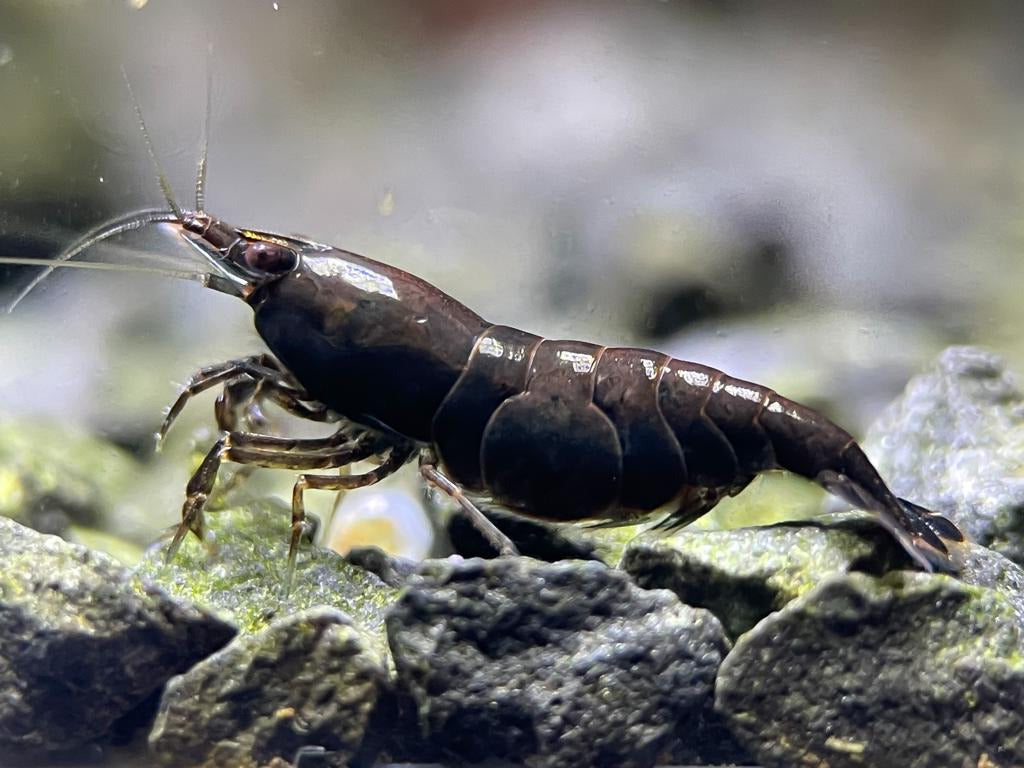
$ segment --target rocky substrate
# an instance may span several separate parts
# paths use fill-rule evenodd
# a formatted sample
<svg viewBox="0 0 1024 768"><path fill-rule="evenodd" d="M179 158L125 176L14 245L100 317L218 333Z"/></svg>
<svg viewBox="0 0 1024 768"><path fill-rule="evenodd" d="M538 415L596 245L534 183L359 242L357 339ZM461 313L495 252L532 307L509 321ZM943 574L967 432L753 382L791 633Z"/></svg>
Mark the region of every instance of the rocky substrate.
<svg viewBox="0 0 1024 768"><path fill-rule="evenodd" d="M948 351L933 371L914 381L886 418L897 435L908 423L928 424L937 442L889 441L876 430L871 448L916 501L928 501L1006 555L972 542L955 546L960 577L920 573L882 530L859 513L756 528L639 536L627 545L617 568L593 559L550 563L526 557L399 562L369 551L348 559L304 545L290 595L282 590L289 512L277 503L258 503L210 514L208 541L187 540L178 557L166 565L159 545L134 570L73 543L0 518L0 755L29 759L45 752L105 749L133 727L154 761L167 766L366 766L391 761L559 766L650 766L664 764L992 768L1024 765L1024 571L1006 556L1017 554L1014 511L993 501L997 489L1009 500L1024 460L1012 465L1009 447L1018 436L1015 383L990 355L963 349ZM929 500L911 488L914 445L947 493ZM964 409L954 420L972 434L954 436L935 397ZM955 484L967 459L982 482ZM878 449L899 443L898 458ZM970 516L976 507L988 511L981 522Z"/></svg>

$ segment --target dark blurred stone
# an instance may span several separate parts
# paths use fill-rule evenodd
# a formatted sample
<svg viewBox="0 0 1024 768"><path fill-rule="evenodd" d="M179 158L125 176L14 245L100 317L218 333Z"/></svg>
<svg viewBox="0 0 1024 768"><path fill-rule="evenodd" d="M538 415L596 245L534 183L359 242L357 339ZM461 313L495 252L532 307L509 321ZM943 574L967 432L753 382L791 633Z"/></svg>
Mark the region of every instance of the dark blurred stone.
<svg viewBox="0 0 1024 768"><path fill-rule="evenodd" d="M669 592L640 590L624 574L594 562L542 563L521 558L500 558L492 560L427 561L389 614L387 624L399 689L414 700L423 735L458 761L504 760L536 766L650 766L673 745L674 736L695 737L706 714L716 669L729 644L718 621L708 612L682 605Z"/></svg>
<svg viewBox="0 0 1024 768"><path fill-rule="evenodd" d="M150 748L166 765L201 765L211 767L288 765L295 761L302 765L339 767L370 764L374 755L363 750L368 726L379 697L388 684L383 661L347 616L328 607L302 612L273 623L258 634L244 635L168 684L150 738Z"/></svg>
<svg viewBox="0 0 1024 768"><path fill-rule="evenodd" d="M725 309L721 298L711 286L694 282L689 282L655 290L648 303L644 304L636 329L641 336L662 339L694 324L721 316Z"/></svg>
<svg viewBox="0 0 1024 768"><path fill-rule="evenodd" d="M105 737L115 722L140 705L169 678L224 645L233 635L235 629L188 603L175 601L144 583L135 591L131 573L107 556L31 530L0 517L0 699L0 751L65 750Z"/></svg>
<svg viewBox="0 0 1024 768"><path fill-rule="evenodd" d="M1024 563L1024 394L1019 381L1007 371L1002 359L982 349L953 346L944 352L930 371L912 379L901 397L891 405L871 428L863 446L892 489L901 496L946 515L958 524L972 539L1003 554L1018 563Z"/></svg>

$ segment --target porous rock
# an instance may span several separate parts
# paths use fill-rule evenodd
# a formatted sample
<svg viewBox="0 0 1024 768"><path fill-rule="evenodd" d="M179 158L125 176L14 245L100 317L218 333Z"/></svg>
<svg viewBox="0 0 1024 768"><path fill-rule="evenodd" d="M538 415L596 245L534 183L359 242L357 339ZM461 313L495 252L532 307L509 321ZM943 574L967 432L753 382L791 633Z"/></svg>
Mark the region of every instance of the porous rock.
<svg viewBox="0 0 1024 768"><path fill-rule="evenodd" d="M865 450L895 493L950 517L976 542L1000 552L1021 565L1024 560L1024 390L999 357L980 348L952 347L943 352L931 370L911 379L901 397L891 404L870 429L864 443Z"/></svg>
<svg viewBox="0 0 1024 768"><path fill-rule="evenodd" d="M170 678L230 641L235 629L208 613L145 584L133 584L132 574L107 556L35 531L0 517L0 687L0 751L29 752L64 750L102 738L116 721L142 702Z"/></svg>
<svg viewBox="0 0 1024 768"><path fill-rule="evenodd" d="M897 570L879 578L856 572L831 577L769 616L740 638L723 664L717 681L717 706L733 730L764 766L947 768L1024 765L1024 666L1018 593L1010 595L1005 587L1022 579L1021 570L997 554L979 548L971 554L976 574L998 575L1001 586L975 586L949 576Z"/></svg>
<svg viewBox="0 0 1024 768"><path fill-rule="evenodd" d="M721 625L709 612L682 605L670 592L640 590L624 574L590 560L548 564L519 557L480 561L427 561L388 615L387 626L400 691L413 700L422 732L431 742L459 760L500 759L532 766L651 766L679 734L695 735L708 711L715 671L728 647Z"/></svg>
<svg viewBox="0 0 1024 768"><path fill-rule="evenodd" d="M575 526L554 524L546 521L534 520L498 509L487 509L485 513L488 518L498 529L512 540L521 555L550 562L569 559L600 560L599 543ZM446 529L453 551L464 558L479 557L493 557L495 553L494 547L471 521L462 514L454 514L449 518Z"/></svg>
<svg viewBox="0 0 1024 768"><path fill-rule="evenodd" d="M719 672L716 689L717 711L759 764L770 766L976 766L1015 766L1024 764L1024 710L1019 705L1024 688L1024 570L997 553L972 543L950 544L959 577L919 572L895 541L872 521L851 513L829 523L821 520L734 531L684 532L668 537L643 536L629 546L622 564L642 586L671 588L685 600L712 609L738 639Z"/></svg>
<svg viewBox="0 0 1024 768"><path fill-rule="evenodd" d="M378 655L347 616L330 608L315 608L278 620L255 634L243 635L167 685L150 739L151 751L167 765L242 768L291 765L298 755L316 753L317 766L368 765L376 746L366 738L374 708L387 683L385 669Z"/></svg>

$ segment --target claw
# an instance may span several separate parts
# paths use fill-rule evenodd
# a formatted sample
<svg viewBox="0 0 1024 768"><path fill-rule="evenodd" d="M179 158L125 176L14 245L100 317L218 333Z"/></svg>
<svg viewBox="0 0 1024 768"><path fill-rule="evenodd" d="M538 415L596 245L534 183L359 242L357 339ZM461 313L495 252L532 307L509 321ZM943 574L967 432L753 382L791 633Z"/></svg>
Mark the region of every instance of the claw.
<svg viewBox="0 0 1024 768"><path fill-rule="evenodd" d="M165 551L164 560L165 564L170 564L173 560L178 552L183 541L189 530L184 519L177 527L173 538Z"/></svg>

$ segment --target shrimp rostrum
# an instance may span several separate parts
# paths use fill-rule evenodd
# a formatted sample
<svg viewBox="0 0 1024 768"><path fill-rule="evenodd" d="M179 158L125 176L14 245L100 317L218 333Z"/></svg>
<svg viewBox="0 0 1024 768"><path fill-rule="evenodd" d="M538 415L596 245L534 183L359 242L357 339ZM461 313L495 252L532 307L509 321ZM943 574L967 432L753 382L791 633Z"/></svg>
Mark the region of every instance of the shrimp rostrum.
<svg viewBox="0 0 1024 768"><path fill-rule="evenodd" d="M580 341L551 340L486 320L424 280L395 267L306 239L234 227L201 211L181 211L175 204L171 212L145 212L101 228L64 252L65 257L131 227L156 221L172 223L206 260L205 286L239 297L253 308L256 328L271 353L205 368L194 376L168 414L161 435L191 396L216 385L222 388L215 411L222 434L188 484L182 519L168 553L173 554L189 530L202 537L204 507L222 461L300 470L293 493L288 575L290 579L305 518L302 495L306 489L344 489L374 484L418 456L422 477L454 498L501 553L515 553L514 545L487 520L476 505L481 498L522 515L555 521L632 521L661 514L664 527L683 526L710 511L721 498L739 493L758 473L783 469L809 479L875 517L920 567L928 571L956 572L945 541L963 540L953 523L894 495L851 435L819 413L757 384L735 379L718 370L641 348L607 347ZM341 424L335 433L325 438L291 439L260 434L249 428L261 420L248 417L267 400L300 417ZM379 465L359 476L315 472L374 458Z"/></svg>

